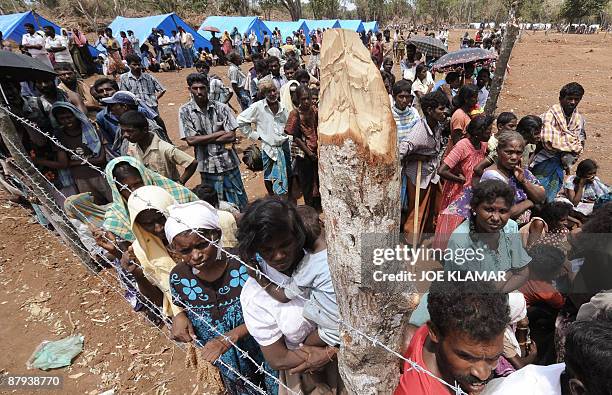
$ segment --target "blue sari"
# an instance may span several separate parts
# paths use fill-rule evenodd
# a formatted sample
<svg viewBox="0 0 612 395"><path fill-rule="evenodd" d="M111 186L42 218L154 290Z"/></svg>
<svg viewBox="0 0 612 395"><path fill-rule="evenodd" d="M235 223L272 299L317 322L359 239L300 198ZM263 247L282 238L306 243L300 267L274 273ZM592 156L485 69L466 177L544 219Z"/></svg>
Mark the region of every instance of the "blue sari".
<svg viewBox="0 0 612 395"><path fill-rule="evenodd" d="M538 180L545 189L546 193L546 201L550 202L554 201L560 190L563 185L564 171L561 160L559 156L550 158L536 164L532 168L532 173Z"/></svg>

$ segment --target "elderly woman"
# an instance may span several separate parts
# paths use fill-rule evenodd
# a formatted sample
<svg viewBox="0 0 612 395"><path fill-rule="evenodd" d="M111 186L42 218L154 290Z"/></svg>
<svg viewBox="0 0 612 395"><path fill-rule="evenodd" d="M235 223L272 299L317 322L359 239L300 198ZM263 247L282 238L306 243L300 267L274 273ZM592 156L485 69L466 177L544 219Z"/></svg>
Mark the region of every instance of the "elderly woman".
<svg viewBox="0 0 612 395"><path fill-rule="evenodd" d="M244 322L240 296L244 285L248 278L247 270L239 261L230 258L227 253L218 247L222 234L216 209L206 202L199 201L168 207L168 217L165 223L165 237L181 260L170 272L170 286L174 303L185 310L174 318L174 327L185 327L180 321L190 320L193 336L176 336L183 341L195 340L197 345L202 347L201 354L207 362L214 363L220 358L223 363L217 363L227 394L249 394L248 387L227 365L252 382L263 387L266 393L276 394L277 388L273 376L274 372L268 370L269 376L257 369L264 361L258 345L250 335ZM243 351L248 352L250 359L242 355Z"/></svg>
<svg viewBox="0 0 612 395"><path fill-rule="evenodd" d="M289 181L291 177L291 162L289 137L284 131L289 112L279 100L279 92L272 80L264 79L259 82L258 89L265 99L256 102L237 116L237 120L240 130L250 139L262 141L262 158L264 169L264 182L269 195L287 196L289 192ZM256 130L252 129L252 123L256 123Z"/></svg>
<svg viewBox="0 0 612 395"><path fill-rule="evenodd" d="M299 346L316 328L313 322L304 317L305 299L296 298L283 303L275 299L253 278L249 278L243 288L241 298L245 322L249 332L259 344L266 360L272 368L279 370L279 377L282 383L295 392L310 393L338 393L343 389L338 374L337 365L333 360L337 352L335 347ZM287 284L299 263L312 255L314 241L305 227L294 206L284 200L269 197L255 201L248 207L239 224L238 240L241 256L276 284ZM300 374L307 370L318 370L324 368L322 372L310 374ZM278 394L286 394L286 389L281 387Z"/></svg>
<svg viewBox="0 0 612 395"><path fill-rule="evenodd" d="M163 307L163 313L170 317L182 311L172 304L172 298L169 287L169 274L176 264L170 256L166 248L168 243L164 230L168 206L175 204L175 200L169 192L158 186L149 185L139 188L130 195L127 204L130 217L131 229L136 239L122 257L121 262L122 267L134 276L140 292L157 305ZM139 265L135 265L134 261L138 261Z"/></svg>

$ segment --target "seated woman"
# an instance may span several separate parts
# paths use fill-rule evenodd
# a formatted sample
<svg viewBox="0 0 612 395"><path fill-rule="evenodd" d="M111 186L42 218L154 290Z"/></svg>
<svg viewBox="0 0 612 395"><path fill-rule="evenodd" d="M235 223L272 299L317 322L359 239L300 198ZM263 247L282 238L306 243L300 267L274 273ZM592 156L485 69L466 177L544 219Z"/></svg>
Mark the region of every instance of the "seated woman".
<svg viewBox="0 0 612 395"><path fill-rule="evenodd" d="M581 212L585 215L591 214L594 204L600 197L604 196L610 192L608 186L601 181L597 176L598 164L593 160L589 159L585 159L578 164L576 171L576 175L569 176L564 183L560 195L568 201Z"/></svg>
<svg viewBox="0 0 612 395"><path fill-rule="evenodd" d="M214 363L220 358L223 363L217 363L227 394L250 394L249 386L225 365L230 367L255 384L262 387L266 393L277 394L277 386L272 378L276 373L267 368L268 376L258 369L264 361L259 347L250 335L244 322L241 300L241 292L248 278L247 270L239 261L229 258L227 254L215 245L221 241L222 233L216 209L205 201L168 206L168 217L165 224L165 237L182 261L171 270L169 284L175 304L185 309L174 317L173 333L175 327L185 327L180 321L190 320L193 336L176 336L179 340L187 342L194 340L198 346L202 347L201 352L207 362ZM243 356L243 351L247 351L250 358Z"/></svg>
<svg viewBox="0 0 612 395"><path fill-rule="evenodd" d="M334 393L342 388L336 363L332 361L337 352L337 348L329 346L299 346L317 327L305 317L305 299L297 298L281 303L268 294L264 288L253 278L249 278L242 291L241 298L245 322L250 333L259 344L266 360L273 368L279 370L279 380L293 391L306 394L315 393ZM296 268L303 259L309 259L314 246L294 206L274 196L254 201L248 206L239 224L238 240L241 256L252 265L258 267L261 273L276 284L287 284ZM300 374L307 370L319 370L323 367L323 371L309 374Z"/></svg>
<svg viewBox="0 0 612 395"><path fill-rule="evenodd" d="M112 192L113 201L106 212L102 229L98 229L93 233L99 245L117 258L121 257L123 252L118 249L116 241L122 240L131 243L136 239L132 232L127 207L127 202L133 190L146 185L156 185L167 191L179 204L199 200L189 189L146 168L143 164L133 157L125 156L116 158L109 162L105 169L106 177Z"/></svg>
<svg viewBox="0 0 612 395"><path fill-rule="evenodd" d="M172 304L172 298L169 287L169 273L175 267L175 262L168 253L167 248L168 243L164 231L168 206L177 204L172 195L162 188L157 186L143 186L131 194L127 203L130 216L131 229L136 239L121 258L121 264L123 268L134 276L141 293L158 306L163 306L163 312L167 317L171 317L182 310ZM133 262L137 261L139 265Z"/></svg>
<svg viewBox="0 0 612 395"><path fill-rule="evenodd" d="M454 251L477 251L481 253L474 259L459 263L458 259L445 261L445 270L460 270L491 273L505 272L505 278L497 280L497 287L502 292L511 292L522 286L527 280L529 276L528 264L531 259L523 247L519 236L517 223L510 218L514 197L514 192L511 187L499 180L487 180L481 182L473 191L470 204L472 208L470 217L459 226L450 237L448 244L448 249Z"/></svg>
<svg viewBox="0 0 612 395"><path fill-rule="evenodd" d="M472 185L472 178L474 167L485 157L487 150L487 142L491 136L493 116L478 115L467 125L467 138L460 140L446 157L438 170L440 177L445 180L442 192L442 202L440 208L441 212L447 208L451 203L460 198L463 192ZM442 212L438 217L436 228L436 236L443 238L451 233L465 218L455 214Z"/></svg>

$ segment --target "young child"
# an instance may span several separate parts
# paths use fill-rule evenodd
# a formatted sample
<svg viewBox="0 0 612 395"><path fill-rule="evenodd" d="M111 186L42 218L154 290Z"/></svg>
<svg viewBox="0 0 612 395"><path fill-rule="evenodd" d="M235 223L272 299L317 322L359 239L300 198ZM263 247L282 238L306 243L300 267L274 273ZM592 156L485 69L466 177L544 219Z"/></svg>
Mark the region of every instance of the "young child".
<svg viewBox="0 0 612 395"><path fill-rule="evenodd" d="M119 119L119 124L121 128L122 137L129 141L127 150L127 154L138 159L148 168L171 180L184 184L191 178L197 168L198 162L188 154L182 151L173 145L160 139L155 133L150 132L147 118L141 112L132 110L124 113ZM185 168L185 171L180 176L177 166Z"/></svg>
<svg viewBox="0 0 612 395"><path fill-rule="evenodd" d="M327 250L323 225L316 210L309 206L298 206L297 210L300 217L308 234L307 238L315 240L311 251L309 251L295 269L289 283L283 288L274 286L266 277L258 280L261 286L265 288L269 295L282 303L286 303L293 299L302 297L309 299L304 308L304 317L317 324L318 329L310 334L304 341L304 345L319 346L339 346L339 329L338 322L339 316L337 302L327 261Z"/></svg>
<svg viewBox="0 0 612 395"><path fill-rule="evenodd" d="M559 277L562 271L566 258L564 252L554 246L546 245L537 245L530 250L529 254L532 258L530 265L530 279L519 289L524 295L528 306L533 306L537 304L544 304L556 310L560 309L564 304L564 296L553 286L553 281Z"/></svg>
<svg viewBox="0 0 612 395"><path fill-rule="evenodd" d="M524 246L527 250L536 244L543 244L552 245L565 250L569 247L566 242L569 231L568 225L569 217L572 211L572 206L564 202L552 202L544 205L541 209L538 216L532 217L529 223L523 226L520 231Z"/></svg>
<svg viewBox="0 0 612 395"><path fill-rule="evenodd" d="M576 207L580 204L585 208L590 207L590 211L587 213L581 210L585 215L589 215L592 210L592 206L597 199L609 193L610 191L607 185L602 182L597 176L598 164L593 160L589 159L585 159L578 164L576 171L576 175L569 176L564 183L561 193L562 197L566 198L572 205Z"/></svg>

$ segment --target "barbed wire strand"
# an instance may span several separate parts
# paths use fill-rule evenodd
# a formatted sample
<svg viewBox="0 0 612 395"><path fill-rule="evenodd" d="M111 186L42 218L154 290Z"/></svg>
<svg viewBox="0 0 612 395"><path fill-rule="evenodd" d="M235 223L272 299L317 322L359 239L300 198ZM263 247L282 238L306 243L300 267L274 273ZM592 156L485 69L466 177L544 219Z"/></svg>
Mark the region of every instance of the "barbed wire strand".
<svg viewBox="0 0 612 395"><path fill-rule="evenodd" d="M177 301L180 305L176 305L185 309L193 314L198 321L203 323L208 326L210 330L236 348L239 358L247 359L257 367L259 371L270 377L292 394L298 395L302 392L296 392L284 384L274 375L265 369L264 363L259 363L252 358L248 352L242 349L233 341L216 327L212 325L206 320L204 316L199 314L179 299L173 298L173 303ZM54 205L58 210L59 208L53 198L48 195L40 185L30 177L24 169L20 168L16 163L12 163L17 167L27 176L30 181L38 186L42 192ZM139 296L144 298L152 307L157 305L143 294L139 292ZM161 284L147 277L156 287L162 289ZM108 258L102 255L98 255L105 260L112 266L114 266ZM105 236L106 240L112 243L119 249L119 245ZM88 255L93 257L92 253L78 246L82 250ZM50 184L65 198L65 195L51 183ZM142 265L135 261L131 261L136 265L142 269ZM162 319L165 323L165 317L156 314L158 318ZM63 210L60 210L65 218L70 222ZM38 173L44 177L40 171L35 168ZM81 212L80 212L86 220L88 218ZM152 308L151 311L155 314L155 308ZM17 151L22 157L23 155L18 149ZM14 144L9 141L12 146L16 148ZM76 211L79 209L75 207Z"/></svg>
<svg viewBox="0 0 612 395"><path fill-rule="evenodd" d="M447 386L459 395L467 395L458 385L451 385L443 379L436 376L428 370L422 367L415 362L399 353L377 339L352 326L341 319L338 319L338 324L346 328L348 332L358 335L371 342L373 346L377 346L382 348L396 357L406 362L415 370L426 374L437 380L442 384ZM87 165L104 176L106 176L106 173L90 163L88 159L77 153L64 145L54 136L41 130L36 124L14 113L4 105L0 105L0 107L8 113L14 118L29 127L45 136L57 146L82 160L84 165ZM188 227L192 234L195 234L216 247L226 254L229 258L233 259L254 271L259 276L264 277L276 285L277 289L286 288L286 286L276 281L265 273L261 271L259 267L254 267L246 263L238 256L226 250L215 241L208 238L197 230L186 225L178 218L162 213L168 218L172 218L179 223ZM113 178L113 182L120 186L122 190L128 190L133 195L146 203L147 207L154 208L150 201L138 195L137 190L133 191L126 185ZM306 302L310 300L300 295L296 296Z"/></svg>

